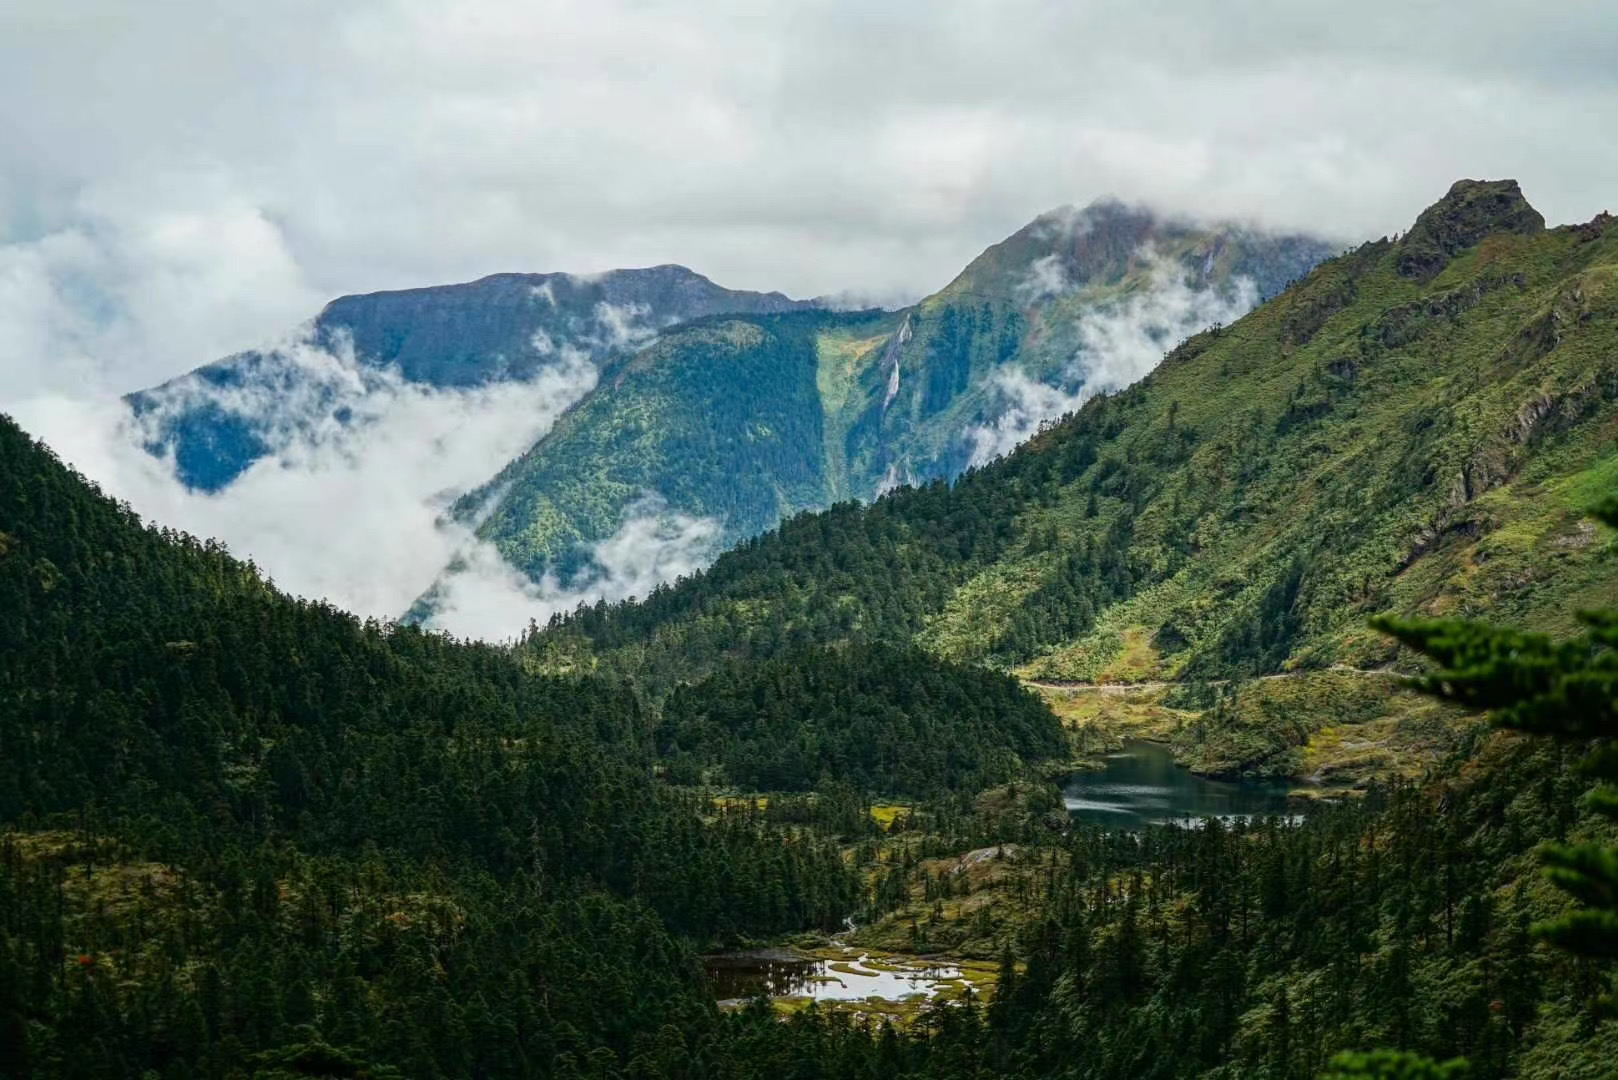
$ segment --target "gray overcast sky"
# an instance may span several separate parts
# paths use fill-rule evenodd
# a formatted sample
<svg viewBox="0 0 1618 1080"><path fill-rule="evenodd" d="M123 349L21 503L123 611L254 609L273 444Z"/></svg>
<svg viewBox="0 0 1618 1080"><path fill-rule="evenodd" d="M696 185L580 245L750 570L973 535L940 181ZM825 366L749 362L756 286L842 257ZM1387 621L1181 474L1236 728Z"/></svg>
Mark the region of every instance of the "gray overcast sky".
<svg viewBox="0 0 1618 1080"><path fill-rule="evenodd" d="M1236 215L1352 240L1400 230L1457 176L1515 176L1550 221L1585 220L1618 200L1618 4L1593 0L1309 3L1304 0L811 2L459 0L257 0L247 3L188 0L0 0L0 404L91 382L110 390L136 387L277 334L339 293L461 280L500 270L592 270L677 260L735 287L909 297L940 286L977 252L1047 208L1108 193L1202 216Z"/></svg>

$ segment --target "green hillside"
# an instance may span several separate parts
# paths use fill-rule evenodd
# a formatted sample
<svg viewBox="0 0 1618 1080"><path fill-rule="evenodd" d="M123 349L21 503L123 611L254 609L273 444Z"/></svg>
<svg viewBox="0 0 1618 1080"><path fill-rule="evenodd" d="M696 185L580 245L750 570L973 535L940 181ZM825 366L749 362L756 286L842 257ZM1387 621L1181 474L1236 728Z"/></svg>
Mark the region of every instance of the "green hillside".
<svg viewBox="0 0 1618 1080"><path fill-rule="evenodd" d="M1572 629L1571 611L1618 600L1610 535L1581 515L1618 475L1618 234L1605 216L1587 225L1546 229L1512 183L1460 183L1399 241L1379 240L1318 267L1304 280L1238 322L1196 336L1132 389L1093 402L1013 455L958 480L895 493L867 510L846 506L802 517L720 559L707 573L634 607L585 611L538 638L533 647L569 663L603 663L659 688L726 657L772 653L781 643L863 638L912 641L943 657L1001 666L1039 680L1164 680L1188 684L1342 665L1365 670L1395 661L1394 647L1365 626L1374 612L1487 615L1558 633Z"/></svg>
<svg viewBox="0 0 1618 1080"><path fill-rule="evenodd" d="M534 676L508 652L374 624L282 596L216 546L143 526L4 421L0 441L0 1071L27 1080L117 1077L385 1080L389 1077L746 1080L794 1076L926 1077L1315 1077L1336 1051L1381 1045L1471 1059L1474 1077L1601 1078L1610 1070L1618 1027L1600 1023L1590 1001L1603 971L1535 941L1527 927L1568 907L1532 870L1539 842L1607 837L1584 809L1571 757L1546 743L1496 738L1471 744L1420 787L1400 786L1290 824L1275 821L1126 833L1052 825L1048 789L1031 783L916 807L879 834L837 757L910 765L975 747L1004 762L984 735L1017 727L1037 746L1040 714L1003 679L889 648L733 667L655 720L620 683ZM809 1007L785 1020L762 1002L724 1011L715 1005L691 949L714 940L826 930L855 912L863 947L1002 958L972 967L979 991L876 1013ZM737 807L667 782L687 741L719 740L724 756L813 778L814 794ZM963 704L1006 712L951 728ZM821 740L776 731L784 711Z"/></svg>
<svg viewBox="0 0 1618 1080"><path fill-rule="evenodd" d="M537 675L509 651L372 621L283 595L216 543L143 525L0 416L0 1076L545 1076L563 1055L650 1058L643 1036L666 1027L701 1039L718 1023L690 948L835 926L862 902L862 879L845 861L841 832L743 816L714 818L705 794L663 782L654 716L621 680ZM886 755L909 761L946 746L958 769L905 773L908 790L948 795L966 782L1009 778L1064 747L1053 716L1011 679L902 650L821 658L812 689L828 731L875 738ZM864 800L893 778L842 793L854 837L874 829ZM793 731L746 735L751 752L779 760ZM969 715L915 701L976 702Z"/></svg>
<svg viewBox="0 0 1618 1080"><path fill-rule="evenodd" d="M847 481L840 462L831 457L819 382L821 353L850 338L879 336L894 320L884 315L847 316L816 312L745 319L721 317L667 333L651 346L604 372L601 388L564 416L535 450L513 461L488 486L504 493L481 530L515 564L537 575L548 569L569 575L589 559L591 545L614 533L629 508L651 496L681 513L724 521L727 540L755 534L802 508L826 504L830 492ZM474 493L462 506L476 506L485 496Z"/></svg>
<svg viewBox="0 0 1618 1080"><path fill-rule="evenodd" d="M763 531L795 513L849 499L867 500L900 482L957 475L973 458L972 428L994 422L1009 406L992 376L1010 369L1075 391L1089 379L1074 363L1085 349L1077 329L1085 317L1123 316L1133 298L1172 292L1167 331L1182 334L1205 324L1207 311L1241 311L1324 258L1326 246L1309 238L1273 236L1230 225L1203 226L1169 220L1110 201L1046 215L978 258L945 290L904 311L849 313L818 311L710 317L668 331L641 352L607 362L598 387L534 447L455 508L514 564L537 579L549 570L565 578L587 565L594 545L612 535L628 515L661 509L719 522L722 548ZM1167 340L1148 348L1152 361L1175 341Z"/></svg>

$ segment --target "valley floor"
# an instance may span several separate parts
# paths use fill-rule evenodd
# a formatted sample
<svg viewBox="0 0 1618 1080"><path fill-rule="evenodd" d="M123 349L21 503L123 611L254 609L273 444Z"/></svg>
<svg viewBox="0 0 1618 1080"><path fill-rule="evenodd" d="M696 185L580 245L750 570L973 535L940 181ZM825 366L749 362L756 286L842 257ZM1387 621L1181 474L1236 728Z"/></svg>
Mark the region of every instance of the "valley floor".
<svg viewBox="0 0 1618 1080"><path fill-rule="evenodd" d="M1278 673L1240 682L1159 680L1138 682L1086 683L1025 679L1061 719L1080 762L1117 748L1128 738L1168 743L1180 763L1200 774L1228 778L1260 778L1291 781L1305 798L1362 793L1371 782L1416 778L1441 761L1479 721L1409 689L1402 673L1387 668L1367 669L1336 666L1326 669Z"/></svg>

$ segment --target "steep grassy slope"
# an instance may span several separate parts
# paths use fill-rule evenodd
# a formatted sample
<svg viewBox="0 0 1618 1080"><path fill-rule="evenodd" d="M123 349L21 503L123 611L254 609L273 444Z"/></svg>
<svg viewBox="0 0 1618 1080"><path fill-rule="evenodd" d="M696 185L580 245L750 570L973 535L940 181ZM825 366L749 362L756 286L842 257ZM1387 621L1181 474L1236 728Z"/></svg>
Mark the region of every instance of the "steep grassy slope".
<svg viewBox="0 0 1618 1080"><path fill-rule="evenodd" d="M547 570L568 576L588 560L592 545L613 533L632 509L647 500L683 514L722 521L724 541L733 542L772 527L783 515L829 503L846 480L839 461L832 457L821 387L822 354L844 340L876 337L894 318L878 312L858 315L812 312L750 319L717 317L668 333L627 360L606 367L599 390L568 412L536 448L505 467L485 488L464 498L457 511L470 516L499 493L480 530L510 561L538 576Z"/></svg>
<svg viewBox="0 0 1618 1080"><path fill-rule="evenodd" d="M954 603L927 626L925 637L945 654L982 653L1029 662L1031 672L1080 678L1121 645L1129 628L1145 630L1159 655L1153 674L1211 676L1342 661L1366 666L1387 658L1385 643L1363 630L1363 615L1380 610L1484 613L1556 628L1577 604L1605 603L1618 585L1606 539L1580 517L1613 468L1612 426L1618 385L1618 237L1604 228L1517 231L1518 205L1479 227L1445 267L1409 274L1407 245L1453 211L1448 199L1428 212L1401 245L1374 244L1321 268L1301 286L1238 324L1190 343L1119 404L1125 418L1117 438L1098 444L1098 459L1072 499L1025 515L1023 526L1054 530L1057 550L1000 560L969 582L960 595L996 597L993 605ZM1130 595L1097 610L1092 627L1069 622L1065 641L1045 632L1062 607L1063 583L1084 566L1061 549L1105 529L1129 534Z"/></svg>
<svg viewBox="0 0 1618 1080"><path fill-rule="evenodd" d="M908 312L903 340L885 355L867 386L862 410L850 417L850 430L870 446L850 447L850 459L864 463L864 479L912 482L953 475L1010 447L1009 439L984 439L1011 409L1023 412L1028 432L1042 416L1030 392L1059 401L1083 388L1111 390L1133 381L1183 338L1215 322L1232 321L1331 254L1329 246L1309 236L1270 234L1228 223L1209 226L1163 217L1107 198L1082 209L1066 207L1043 215L975 259L949 285ZM1029 381L1005 380L1013 372Z"/></svg>
<svg viewBox="0 0 1618 1080"><path fill-rule="evenodd" d="M901 492L864 511L849 506L802 518L720 560L710 572L633 609L587 611L535 643L544 656L619 664L660 686L727 654L771 651L779 641L860 636L912 639L948 658L984 661L1050 679L1093 679L1128 650L1132 677L1197 681L1340 663L1366 668L1394 660L1392 647L1364 627L1368 614L1385 610L1482 614L1552 630L1568 629L1571 610L1618 599L1611 539L1580 513L1618 474L1618 232L1607 219L1547 231L1513 184L1460 183L1399 242L1378 241L1330 262L1243 320L1193 337L1136 387L1088 406L1008 458L954 484Z"/></svg>

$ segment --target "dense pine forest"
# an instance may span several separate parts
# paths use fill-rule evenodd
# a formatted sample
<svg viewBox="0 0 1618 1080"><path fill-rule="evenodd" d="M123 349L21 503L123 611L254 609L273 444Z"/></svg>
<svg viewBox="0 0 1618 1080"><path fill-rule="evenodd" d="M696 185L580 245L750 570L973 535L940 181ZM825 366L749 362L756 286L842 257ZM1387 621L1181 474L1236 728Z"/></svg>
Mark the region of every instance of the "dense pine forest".
<svg viewBox="0 0 1618 1080"><path fill-rule="evenodd" d="M877 646L863 650L817 650L786 654L779 660L731 666L693 685L681 685L666 701L658 731L659 752L675 767L718 761L728 782L749 791L810 791L837 778L861 791L916 796L952 791L975 791L1016 778L1021 761L1058 757L1064 749L1061 732L1049 710L1014 680L998 673L938 661L918 651Z"/></svg>
<svg viewBox="0 0 1618 1080"><path fill-rule="evenodd" d="M641 603L584 608L506 648L468 643L290 598L217 545L148 525L0 419L0 1076L285 1079L291 1077L1086 1078L1611 1077L1618 1056L1612 961L1618 954L1618 843L1614 756L1617 616L1589 612L1612 598L1613 459L1612 229L1542 230L1511 188L1459 186L1402 241L1374 243L1328 264L1241 323L1193 338L1134 390L1096 400L1013 455L963 477L798 517ZM1220 698L1207 723L1243 723L1227 687L1251 676L1391 664L1461 716L1419 777L1378 777L1298 817L1105 831L1068 823L1051 779L1078 749L1044 700L1012 676L1093 677L1131 641L1147 674ZM992 957L985 988L895 1014L716 1002L698 956L707 950L859 932L894 935L912 951ZM1254 737L1306 748L1325 722L1303 714Z"/></svg>

